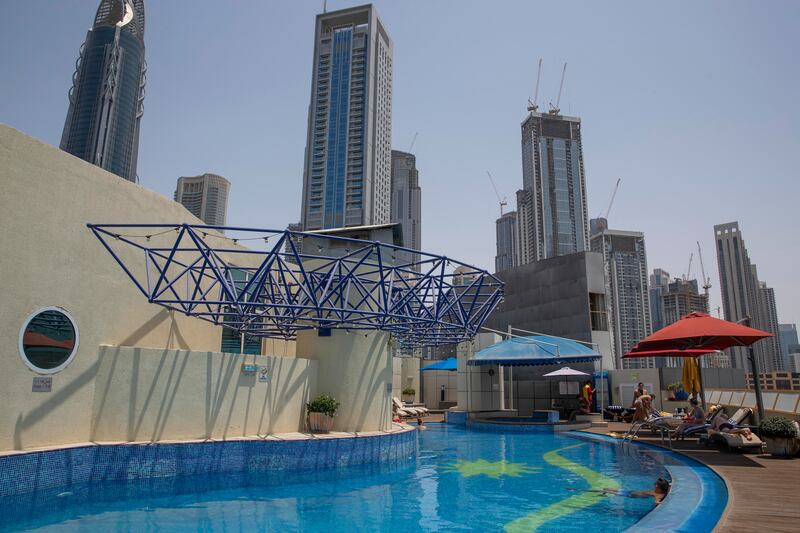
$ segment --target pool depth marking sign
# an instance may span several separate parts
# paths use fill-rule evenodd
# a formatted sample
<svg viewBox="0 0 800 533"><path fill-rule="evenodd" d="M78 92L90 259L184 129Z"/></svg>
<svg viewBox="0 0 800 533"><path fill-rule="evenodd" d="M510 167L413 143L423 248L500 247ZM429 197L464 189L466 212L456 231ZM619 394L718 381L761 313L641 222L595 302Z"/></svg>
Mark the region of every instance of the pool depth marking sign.
<svg viewBox="0 0 800 533"><path fill-rule="evenodd" d="M32 392L51 392L52 388L52 377L34 377L32 384Z"/></svg>
<svg viewBox="0 0 800 533"><path fill-rule="evenodd" d="M266 366L260 366L258 370L258 381L261 382L268 382L269 380L268 367Z"/></svg>

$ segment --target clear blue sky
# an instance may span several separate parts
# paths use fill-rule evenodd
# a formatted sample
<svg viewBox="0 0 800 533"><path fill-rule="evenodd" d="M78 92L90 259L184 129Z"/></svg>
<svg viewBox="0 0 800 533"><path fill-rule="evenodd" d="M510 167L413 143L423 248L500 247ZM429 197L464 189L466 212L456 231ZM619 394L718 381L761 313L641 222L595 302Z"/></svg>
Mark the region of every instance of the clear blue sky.
<svg viewBox="0 0 800 533"><path fill-rule="evenodd" d="M678 276L701 240L713 286L712 306L720 305L712 225L737 219L760 276L775 288L780 322L800 322L797 267L800 262L797 153L800 148L800 76L798 69L800 2L680 1L661 2L471 1L376 1L379 13L394 41L393 147L406 150L414 135L423 191L423 248L492 269L498 206L485 172L490 169L509 203L522 184L519 127L534 86L537 58L544 57L540 101L555 100L562 62L569 62L561 110L582 117L590 216L605 212L617 176L624 178L610 217L612 228L645 231L650 271L659 266ZM142 184L171 198L177 176L214 171L233 181L228 224L278 228L298 219L310 84L314 18L323 1L269 1L153 0L146 2L148 81L140 144L139 171ZM0 121L58 146L75 59L99 0L6 0L0 3ZM357 4L330 0L329 10Z"/></svg>

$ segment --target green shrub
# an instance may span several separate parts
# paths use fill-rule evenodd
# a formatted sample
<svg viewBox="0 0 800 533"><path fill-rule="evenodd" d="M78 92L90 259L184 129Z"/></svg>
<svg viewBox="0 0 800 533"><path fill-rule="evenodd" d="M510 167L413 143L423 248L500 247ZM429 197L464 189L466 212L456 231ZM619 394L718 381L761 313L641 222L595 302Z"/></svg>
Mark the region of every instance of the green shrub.
<svg viewBox="0 0 800 533"><path fill-rule="evenodd" d="M676 383L669 384L667 387L668 390L675 391L683 390L683 386L682 382L674 382Z"/></svg>
<svg viewBox="0 0 800 533"><path fill-rule="evenodd" d="M415 395L415 389L413 388L408 387L408 388L403 389L402 392L403 395Z"/></svg>
<svg viewBox="0 0 800 533"><path fill-rule="evenodd" d="M307 413L321 413L333 417L336 413L341 403L337 401L329 395L325 394L321 394L311 402L306 404Z"/></svg>
<svg viewBox="0 0 800 533"><path fill-rule="evenodd" d="M769 417L762 421L759 427L759 434L764 437L783 438L792 438L797 436L796 428L793 422L787 418L779 416L772 416L774 417Z"/></svg>

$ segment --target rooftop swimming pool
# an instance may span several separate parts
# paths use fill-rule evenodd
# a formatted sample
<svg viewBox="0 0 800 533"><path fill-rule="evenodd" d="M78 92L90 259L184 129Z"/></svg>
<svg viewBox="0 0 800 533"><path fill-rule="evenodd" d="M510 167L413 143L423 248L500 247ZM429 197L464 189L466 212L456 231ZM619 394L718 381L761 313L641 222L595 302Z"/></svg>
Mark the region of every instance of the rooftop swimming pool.
<svg viewBox="0 0 800 533"><path fill-rule="evenodd" d="M82 482L0 499L0 528L4 531L161 531L449 531L566 531L595 530L618 531L627 529L711 531L727 500L724 484L711 471L665 451L583 435L522 431L478 431L441 424L430 424L429 429L408 437L418 439L417 451L375 462L330 467L174 475L168 471L154 477ZM654 501L588 492L584 489L617 488L624 491L650 489L658 477L672 478L675 489L655 513Z"/></svg>

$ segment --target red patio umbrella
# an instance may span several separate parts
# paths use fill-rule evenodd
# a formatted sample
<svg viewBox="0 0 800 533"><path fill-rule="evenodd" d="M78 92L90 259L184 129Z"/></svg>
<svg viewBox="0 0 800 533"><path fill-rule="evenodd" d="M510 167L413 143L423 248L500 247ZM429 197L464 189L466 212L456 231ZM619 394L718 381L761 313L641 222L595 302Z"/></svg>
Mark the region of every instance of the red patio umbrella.
<svg viewBox="0 0 800 533"><path fill-rule="evenodd" d="M769 333L743 325L715 318L705 313L693 312L683 317L676 322L657 331L639 342L625 357L653 356L656 352L662 352L659 356L691 356L699 356L704 354L737 346L749 346L761 339L773 336ZM750 359L756 390L759 419L763 418L763 410L757 364L751 352Z"/></svg>
<svg viewBox="0 0 800 533"><path fill-rule="evenodd" d="M623 358L654 357L697 357L708 354L717 352L719 350L713 349L696 349L674 350L648 350L634 351L635 349L623 355Z"/></svg>
<svg viewBox="0 0 800 533"><path fill-rule="evenodd" d="M723 350L735 346L748 346L759 340L773 335L763 331L739 324L715 318L705 313L693 312L683 317L674 323L659 330L642 340L630 352L661 350L684 350L707 349L711 351Z"/></svg>

